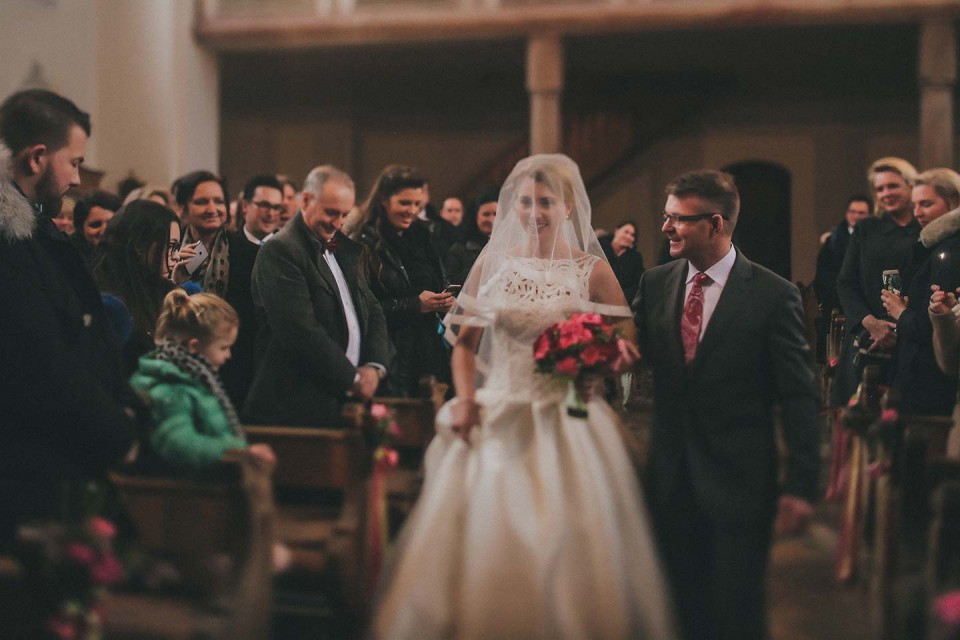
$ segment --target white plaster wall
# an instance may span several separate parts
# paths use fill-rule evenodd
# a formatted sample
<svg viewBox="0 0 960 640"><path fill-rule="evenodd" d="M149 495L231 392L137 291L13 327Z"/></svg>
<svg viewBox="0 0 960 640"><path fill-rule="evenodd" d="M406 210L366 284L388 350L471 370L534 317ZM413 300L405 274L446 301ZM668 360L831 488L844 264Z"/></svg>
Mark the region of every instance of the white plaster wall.
<svg viewBox="0 0 960 640"><path fill-rule="evenodd" d="M96 97L97 93L95 53L97 36L95 13L96 0L0 0L0 100L22 88L34 64L39 64L48 87L71 98L80 108L91 113L96 131ZM88 147L87 161L96 167L98 149L95 139Z"/></svg>
<svg viewBox="0 0 960 640"><path fill-rule="evenodd" d="M22 87L35 62L39 64L48 87L67 96L92 116L93 134L86 156L87 165L105 171L104 186L111 189L132 170L142 179L167 185L178 175L196 168L219 170L219 81L215 57L198 47L193 39L193 0L0 0L0 100Z"/></svg>

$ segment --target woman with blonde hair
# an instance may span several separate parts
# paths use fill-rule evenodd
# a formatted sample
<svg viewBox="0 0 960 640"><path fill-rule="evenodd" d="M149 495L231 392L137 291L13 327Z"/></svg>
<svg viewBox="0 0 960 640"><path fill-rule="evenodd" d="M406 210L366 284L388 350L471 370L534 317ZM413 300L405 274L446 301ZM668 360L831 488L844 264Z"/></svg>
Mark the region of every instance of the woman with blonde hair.
<svg viewBox="0 0 960 640"><path fill-rule="evenodd" d="M934 354L933 327L926 308L932 286L952 292L960 283L960 175L950 169L938 168L923 172L914 178L911 197L914 217L921 226L919 242L915 244L913 257L904 270L904 282L909 283L904 293L887 290L881 292L882 302L890 317L895 321L898 340L893 384L900 394L900 408L904 413L919 415L950 415L953 409L957 385L957 375L946 375L938 368Z"/></svg>

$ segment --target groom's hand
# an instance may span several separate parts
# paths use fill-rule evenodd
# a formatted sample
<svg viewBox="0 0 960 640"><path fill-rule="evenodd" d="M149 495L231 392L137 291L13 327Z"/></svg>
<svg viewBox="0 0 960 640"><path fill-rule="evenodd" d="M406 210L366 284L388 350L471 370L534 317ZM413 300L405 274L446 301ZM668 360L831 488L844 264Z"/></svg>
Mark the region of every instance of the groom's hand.
<svg viewBox="0 0 960 640"><path fill-rule="evenodd" d="M814 514L814 510L811 504L806 500L796 496L784 495L780 497L774 528L777 534L786 535L799 535L805 532Z"/></svg>

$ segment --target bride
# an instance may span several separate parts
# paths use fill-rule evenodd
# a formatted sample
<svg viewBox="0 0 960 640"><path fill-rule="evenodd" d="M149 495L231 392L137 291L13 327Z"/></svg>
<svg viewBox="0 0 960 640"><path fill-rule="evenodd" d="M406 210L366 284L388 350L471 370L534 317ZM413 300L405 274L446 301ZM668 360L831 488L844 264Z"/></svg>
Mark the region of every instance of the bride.
<svg viewBox="0 0 960 640"><path fill-rule="evenodd" d="M540 155L521 160L503 185L492 237L467 278L455 307L446 315L447 337L453 346L452 365L457 394L437 415L437 435L426 452L424 488L383 576L371 636L385 639L674 638L667 597L634 472L619 435L617 415L599 396L589 399L587 419L571 417L566 410L567 384L534 372L533 342L548 326L576 312L596 312L617 323L632 340L632 324L624 296L592 230L590 205L577 166L564 155Z"/></svg>

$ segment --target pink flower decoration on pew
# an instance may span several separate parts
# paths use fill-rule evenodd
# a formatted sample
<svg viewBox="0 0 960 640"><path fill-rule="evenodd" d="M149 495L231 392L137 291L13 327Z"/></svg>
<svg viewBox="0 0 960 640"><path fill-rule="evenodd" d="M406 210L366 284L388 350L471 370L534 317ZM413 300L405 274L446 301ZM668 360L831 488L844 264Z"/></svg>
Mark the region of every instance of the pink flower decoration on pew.
<svg viewBox="0 0 960 640"><path fill-rule="evenodd" d="M943 595L936 599L934 606L934 612L937 620L949 629L957 630L960 625L960 591L954 591Z"/></svg>
<svg viewBox="0 0 960 640"><path fill-rule="evenodd" d="M892 408L884 409L881 414L881 421L887 423L893 423L899 421L899 414L897 410Z"/></svg>
<svg viewBox="0 0 960 640"><path fill-rule="evenodd" d="M380 403L374 403L370 409L370 413L372 417L378 420L385 418L388 414L388 409L384 404Z"/></svg>

